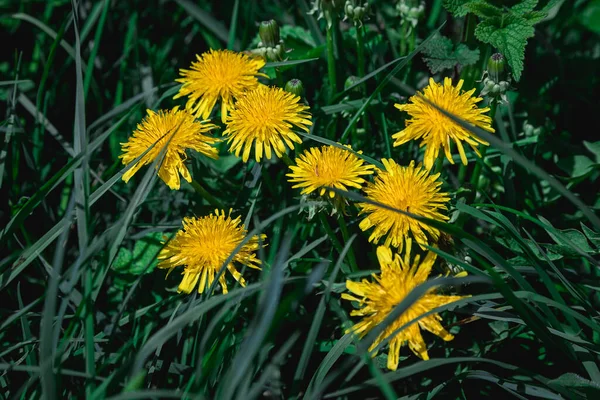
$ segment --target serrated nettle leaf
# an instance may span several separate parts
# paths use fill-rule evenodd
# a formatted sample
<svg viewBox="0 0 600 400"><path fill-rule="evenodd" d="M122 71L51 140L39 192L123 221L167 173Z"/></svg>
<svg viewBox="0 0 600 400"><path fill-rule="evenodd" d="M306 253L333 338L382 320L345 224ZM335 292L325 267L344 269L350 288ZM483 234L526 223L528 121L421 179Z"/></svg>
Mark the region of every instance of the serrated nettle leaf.
<svg viewBox="0 0 600 400"><path fill-rule="evenodd" d="M480 40L493 46L499 50L506 58L516 81L520 80L524 66L525 47L528 39L534 36L534 29L530 22L522 17L514 16L504 16L501 18L489 18L481 22L475 29L475 36Z"/></svg>
<svg viewBox="0 0 600 400"><path fill-rule="evenodd" d="M438 34L433 38L423 47L424 59L432 73L432 75L445 69L452 69L458 64L464 66L475 64L479 59L479 49L472 50L462 43L455 47L451 39Z"/></svg>
<svg viewBox="0 0 600 400"><path fill-rule="evenodd" d="M584 224L581 222L580 224L585 235L589 240L592 244L594 244L599 250L600 248L600 233L598 233L589 228Z"/></svg>
<svg viewBox="0 0 600 400"><path fill-rule="evenodd" d="M446 10L452 14L457 17L463 17L469 12L465 5L477 1L471 0L443 0L443 5Z"/></svg>
<svg viewBox="0 0 600 400"><path fill-rule="evenodd" d="M510 8L511 12L520 15L533 11L537 5L539 1L537 0L525 0L515 5Z"/></svg>
<svg viewBox="0 0 600 400"><path fill-rule="evenodd" d="M574 373L565 373L559 377L548 382L548 387L559 387L568 388L574 390L587 398L598 398L600 395L600 385L597 383L584 378Z"/></svg>
<svg viewBox="0 0 600 400"><path fill-rule="evenodd" d="M486 18L499 17L503 14L503 10L490 4L485 0L481 0L477 1L472 1L465 5L464 7L467 11L472 13L476 15L480 18Z"/></svg>

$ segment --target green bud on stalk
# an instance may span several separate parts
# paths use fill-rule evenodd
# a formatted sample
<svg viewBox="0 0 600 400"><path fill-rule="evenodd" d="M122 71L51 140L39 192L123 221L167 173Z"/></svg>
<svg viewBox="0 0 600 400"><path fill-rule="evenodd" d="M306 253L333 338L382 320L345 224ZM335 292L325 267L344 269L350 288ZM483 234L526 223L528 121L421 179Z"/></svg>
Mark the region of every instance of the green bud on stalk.
<svg viewBox="0 0 600 400"><path fill-rule="evenodd" d="M261 22L259 28L259 34L261 41L265 47L269 48L273 48L277 46L280 42L280 30L278 25L275 20Z"/></svg>
<svg viewBox="0 0 600 400"><path fill-rule="evenodd" d="M304 97L304 89L302 81L298 79L290 79L285 85L285 91L289 92L300 97Z"/></svg>

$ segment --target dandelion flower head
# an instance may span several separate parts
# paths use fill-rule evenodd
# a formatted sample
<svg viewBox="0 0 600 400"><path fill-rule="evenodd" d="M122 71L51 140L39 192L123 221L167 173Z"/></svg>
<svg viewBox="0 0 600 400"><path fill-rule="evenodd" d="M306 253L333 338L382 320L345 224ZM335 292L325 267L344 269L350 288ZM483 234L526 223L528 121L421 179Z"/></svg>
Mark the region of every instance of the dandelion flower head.
<svg viewBox="0 0 600 400"><path fill-rule="evenodd" d="M222 210L215 210L214 214L198 218L185 217L183 221L183 229L179 230L173 239L169 241L159 254L159 268L168 268L169 272L178 267L183 267L183 277L178 289L178 292L191 293L198 283L198 292L203 293L213 282L217 273L235 249L247 237L247 231L239 216L235 219L231 218L231 210L227 213ZM245 281L234 264L239 264L259 270L261 262L255 254L266 238L266 235L255 235L239 249L226 268L241 285L245 287ZM225 273L218 279L224 293L228 292Z"/></svg>
<svg viewBox="0 0 600 400"><path fill-rule="evenodd" d="M229 151L239 156L241 152L244 163L248 160L253 146L255 159L258 163L263 158L263 152L267 159L271 159L272 151L280 158L285 153L286 147L293 148L293 142L302 143L301 138L292 130L293 126L308 133L308 126L312 125L309 107L300 102L300 97L276 87L269 87L261 85L238 100L234 108L229 115L226 122L227 126L223 134L230 145Z"/></svg>
<svg viewBox="0 0 600 400"><path fill-rule="evenodd" d="M224 124L229 111L233 107L234 99L241 97L245 92L255 89L259 84L257 76L269 77L257 71L265 65L265 60L260 57L253 57L248 55L227 50L211 50L196 57L198 61L192 62L190 69L181 69L179 74L183 77L175 81L183 83L175 99L186 96L188 97L186 107L192 114L203 119L208 119L217 101L221 100L221 119Z"/></svg>
<svg viewBox="0 0 600 400"><path fill-rule="evenodd" d="M429 175L428 171L422 168L420 164L416 166L413 160L407 167L400 166L390 159L382 159L386 171L379 171L373 183L368 183L364 190L367 198L371 201L420 216L442 221L449 219L440 212L448 209L446 204L449 200L448 194L440 191L441 181L437 180L440 174ZM359 203L360 213L367 215L358 226L364 231L374 228L369 238L370 242L378 243L381 237L386 235L385 246L397 247L399 252L402 251L404 241L412 236L420 244L428 243L427 233L436 242L439 236L439 230L429 226L409 216L368 203Z"/></svg>
<svg viewBox="0 0 600 400"><path fill-rule="evenodd" d="M318 148L312 147L296 158L297 166L290 166L291 173L287 174L289 182L297 183L292 188L302 188L301 194L308 194L317 191L321 197L327 191L326 187L333 187L342 190L346 190L351 187L360 189L365 181L362 177L373 173L374 166L366 164L363 160L350 151L334 146L329 145ZM335 198L335 192L329 190L328 197Z"/></svg>
<svg viewBox="0 0 600 400"><path fill-rule="evenodd" d="M451 140L456 144L462 163L467 165L467 159L463 145L465 141L480 156L478 149L479 144L488 145L486 141L482 140L441 112L432 105L428 101L434 104L464 121L489 132L495 132L491 126L492 120L486 113L490 108L479 108L476 104L484 99L473 96L475 89L462 93L463 80L458 81L457 86L453 86L450 78L445 78L443 85L437 83L430 77L429 84L422 93L410 97L408 104L395 104L396 108L409 114L410 118L406 120L406 128L391 136L395 139L394 146L399 146L411 140L421 140L420 146L426 146L424 161L425 168L431 170L441 148L450 163L454 164L451 153Z"/></svg>
<svg viewBox="0 0 600 400"><path fill-rule="evenodd" d="M364 279L360 282L346 281L346 287L349 292L342 294L342 299L358 302L360 308L352 311L350 315L363 317L362 320L349 329L362 337L384 321L394 308L404 300L412 290L427 280L436 259L436 254L429 251L421 263L418 254L411 262L411 240L406 243L406 250L402 259L397 253L394 257L388 247L380 246L377 250L377 255L381 269L380 275L373 274L373 282ZM440 322L442 317L437 313L433 313L421 319L398 332L390 339L387 363L388 370L396 370L399 362L400 349L406 342L414 354L424 360L429 359L426 345L421 333L421 329L431 332L446 341L452 340L453 336L443 328ZM464 296L441 295L436 293L436 289L432 288L382 331L368 350L373 350L384 340L392 335L395 331L416 318L436 308L462 299Z"/></svg>
<svg viewBox="0 0 600 400"><path fill-rule="evenodd" d="M221 140L204 134L217 127L213 124L198 121L185 110L175 107L170 110L161 110L157 112L147 109L147 115L138 126L126 143L121 143L123 153L119 157L125 165L130 164L140 156L143 156L121 178L127 183L142 166L152 163L161 153L162 149L166 145L166 151L162 163L157 165L159 177L172 189L180 189L180 175L190 183L192 179L190 173L184 163L186 159L186 149L191 149L213 159L218 159L218 150L211 146Z"/></svg>

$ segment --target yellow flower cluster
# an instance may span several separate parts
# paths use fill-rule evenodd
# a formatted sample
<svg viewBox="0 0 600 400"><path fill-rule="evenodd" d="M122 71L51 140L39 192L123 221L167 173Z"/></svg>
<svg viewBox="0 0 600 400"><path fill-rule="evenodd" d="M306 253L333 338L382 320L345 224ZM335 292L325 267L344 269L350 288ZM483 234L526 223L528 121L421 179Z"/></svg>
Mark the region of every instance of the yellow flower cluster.
<svg viewBox="0 0 600 400"><path fill-rule="evenodd" d="M342 298L353 302L359 307L350 314L364 318L348 330L363 336L380 324L413 289L428 279L437 255L425 249L426 245L435 246L442 233L426 220L447 221L449 194L442 191L439 171L430 172L440 152L452 163L451 144L455 143L462 163L468 163L462 142L467 143L479 156L478 145L488 145L447 116L441 109L492 133L491 118L484 114L490 109L476 107L481 98L473 97L474 91L462 92L462 80L455 87L447 77L441 85L431 79L423 92L411 97L408 104L396 105L399 110L407 112L406 128L392 136L397 147L412 140L420 140L425 149L423 164L411 161L404 167L392 159L382 159L382 169L367 163L361 151L355 151L349 145L335 144L309 148L296 157L294 166L285 153L302 142L298 129L308 133L312 123L310 109L299 97L280 88L263 85L257 78L267 76L259 71L265 64L264 59L223 49L202 54L189 68L180 70L182 87L174 98L188 97L184 109L150 111L123 147L122 162L128 166L123 176L125 183L144 165L154 163L159 177L172 189L180 189L180 176L189 183L193 179L185 164L187 150L193 150L216 160L219 151L213 146L222 140L208 135L218 127L208 120L220 101L220 120L224 127L222 134L230 152L247 162L252 152L256 163L274 154L290 163L287 179L306 196L319 197L337 207L349 204L341 193L350 189L363 189L366 199L355 204L362 219L358 227L363 231L370 231L369 242L382 243L376 251L381 273L372 275L374 280L348 281ZM234 264L260 269L256 251L264 245L265 235L256 235L249 238L241 217L231 218L232 211L215 210L214 214L197 218L184 218L183 227L165 246L159 255L159 267L168 269L183 268L179 292L190 293L196 289L202 294L217 278L224 294L228 292L224 268L243 286L246 282ZM430 310L458 300L462 297L441 295L432 289L383 330L371 345L372 350L385 340L389 340L388 369L397 369L401 345L407 343L415 354L426 361L429 357L421 328L447 340L454 338L440 324L441 317ZM413 252L413 241L425 255L423 259ZM419 316L419 321L405 326Z"/></svg>
<svg viewBox="0 0 600 400"><path fill-rule="evenodd" d="M357 203L359 214L364 216L358 227L364 231L372 230L368 241L376 243L383 242L376 250L381 272L373 275L373 283L366 280L359 282L347 281L346 286L349 293L343 294L341 298L355 302L359 308L353 311L352 315L364 317L361 321L349 329L362 337L382 322L409 293L428 278L437 255L428 250L422 263L419 255L410 258L413 240L425 251L425 245L435 246L440 237L440 231L422 219L425 218L443 222L449 219L445 214L450 197L441 190L440 172L430 173L441 148L450 163L454 163L450 150L451 141L456 144L462 162L466 164L467 160L462 142L469 144L478 156L478 144L488 145L441 111L440 108L471 124L491 132L491 118L485 114L490 108L478 108L476 104L483 99L473 97L475 89L462 93L462 80L455 87L447 77L442 85L431 79L423 92L411 97L406 105L396 104L396 108L407 112L411 118L406 121L406 129L391 136L396 140L393 146L399 146L409 141L421 139L421 146L425 146L424 165L411 161L408 166L401 166L391 159L382 159L383 170L366 164L349 146L326 146L310 149L298 157L288 176L295 188L302 188L302 195L315 194L332 198L337 197L335 190L361 189L365 181L364 177L376 172L375 178L363 188L367 201ZM420 329L426 330L447 341L454 337L440 325L441 318L436 312L422 317L435 308L459 300L462 296L443 296L432 289L383 330L369 348L374 349L385 339L389 339L388 369L396 370L401 346L406 343L415 354L426 361L429 357ZM417 317L423 318L403 328L399 329ZM394 256L390 247L397 249Z"/></svg>

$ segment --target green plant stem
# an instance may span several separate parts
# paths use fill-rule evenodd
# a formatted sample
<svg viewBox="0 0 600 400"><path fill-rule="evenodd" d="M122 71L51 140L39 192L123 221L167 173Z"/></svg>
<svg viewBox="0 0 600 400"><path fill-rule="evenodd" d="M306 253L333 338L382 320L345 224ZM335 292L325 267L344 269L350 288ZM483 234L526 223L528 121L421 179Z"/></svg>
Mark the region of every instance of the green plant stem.
<svg viewBox="0 0 600 400"><path fill-rule="evenodd" d="M482 148L481 153L481 160L477 162L474 168L471 178L470 182L473 188L473 193L470 200L474 200L479 190L479 185L480 177L482 169L482 166L484 162L487 151L487 146ZM497 102L494 101L490 106L490 114L492 121L491 125L493 126L496 113L497 106Z"/></svg>
<svg viewBox="0 0 600 400"><path fill-rule="evenodd" d="M275 68L276 77L277 81L277 84L280 88L284 88L285 86L284 79L283 81L283 76L279 68Z"/></svg>
<svg viewBox="0 0 600 400"><path fill-rule="evenodd" d="M433 174L435 174L440 173L443 167L443 166L445 155L442 149L440 149L440 151L436 160Z"/></svg>
<svg viewBox="0 0 600 400"><path fill-rule="evenodd" d="M365 76L366 72L365 49L364 36L363 30L364 26L360 26L356 25L357 45L357 73L359 78L363 78ZM368 130L368 117L365 111L361 117L362 126L365 131ZM357 145L358 135L358 129L355 124L353 143ZM360 93L364 96L366 94L366 84L364 83L359 86Z"/></svg>
<svg viewBox="0 0 600 400"><path fill-rule="evenodd" d="M400 56L405 56L407 53L407 43L406 39L407 29L407 23L403 21L401 24L400 41Z"/></svg>
<svg viewBox="0 0 600 400"><path fill-rule="evenodd" d="M363 31L364 27L356 25L357 50L357 74L359 78L363 78L365 75L365 53L364 48L365 48ZM364 83L359 86L362 94L365 94L366 88Z"/></svg>
<svg viewBox="0 0 600 400"><path fill-rule="evenodd" d="M338 216L338 221L344 242L346 243L349 241L350 237L347 226L343 214L339 213ZM358 268L356 260L355 254L352 247L350 247L347 254L349 259L350 265L352 272L358 272Z"/></svg>
<svg viewBox="0 0 600 400"><path fill-rule="evenodd" d="M432 30L435 26L437 22L442 9L442 0L434 0L434 2L430 10L429 15L427 22L427 27Z"/></svg>
<svg viewBox="0 0 600 400"><path fill-rule="evenodd" d="M328 75L330 87L330 95L329 97L330 101L333 99L337 92L337 76L335 54L334 35L333 31L335 26L331 25L333 26L327 28L326 37L327 54L328 70ZM336 23L335 19L333 23Z"/></svg>
<svg viewBox="0 0 600 400"><path fill-rule="evenodd" d="M213 206L217 207L220 209L224 209L222 203L213 196L196 181L193 178L191 184L195 191L210 204Z"/></svg>
<svg viewBox="0 0 600 400"><path fill-rule="evenodd" d="M416 46L416 28L413 28L411 31L410 39L409 44L409 48L408 53L412 53L414 50Z"/></svg>
<svg viewBox="0 0 600 400"><path fill-rule="evenodd" d="M339 241L337 237L328 222L327 219L326 215L322 212L318 212L320 222L325 230L331 241L333 246L337 250L339 254L342 254L343 248L342 244Z"/></svg>
<svg viewBox="0 0 600 400"><path fill-rule="evenodd" d="M458 180L460 183L462 185L465 179L467 170L467 165L465 165L461 163L460 168L459 166Z"/></svg>
<svg viewBox="0 0 600 400"><path fill-rule="evenodd" d="M295 164L288 155L287 153L283 153L282 157L281 157L284 162L287 166L291 166L295 165Z"/></svg>

